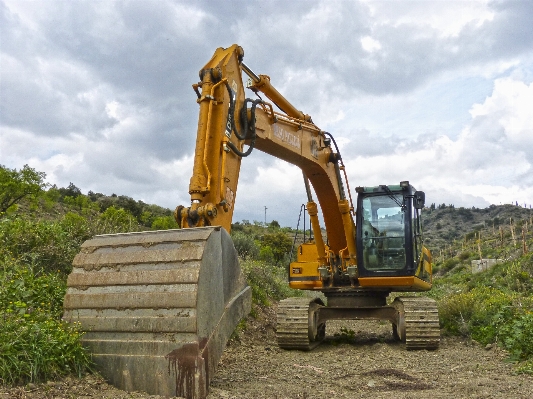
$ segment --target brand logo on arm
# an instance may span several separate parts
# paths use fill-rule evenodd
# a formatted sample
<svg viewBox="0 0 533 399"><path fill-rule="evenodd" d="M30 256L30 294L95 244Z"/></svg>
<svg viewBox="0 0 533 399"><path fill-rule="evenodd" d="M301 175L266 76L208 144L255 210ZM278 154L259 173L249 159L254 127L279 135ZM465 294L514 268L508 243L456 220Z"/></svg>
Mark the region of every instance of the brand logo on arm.
<svg viewBox="0 0 533 399"><path fill-rule="evenodd" d="M283 128L274 123L273 128L273 135L280 140L295 148L300 149L301 149L301 142L299 137L287 131Z"/></svg>

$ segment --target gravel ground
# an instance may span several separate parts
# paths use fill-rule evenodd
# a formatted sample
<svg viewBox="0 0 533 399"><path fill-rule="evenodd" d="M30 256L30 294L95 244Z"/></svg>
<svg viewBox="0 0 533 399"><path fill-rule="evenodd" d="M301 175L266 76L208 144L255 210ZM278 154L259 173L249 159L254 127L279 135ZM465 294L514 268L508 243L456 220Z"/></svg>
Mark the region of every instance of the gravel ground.
<svg viewBox="0 0 533 399"><path fill-rule="evenodd" d="M285 351L277 347L274 333L275 309L267 309L259 321L251 321L246 331L241 333L239 339L230 342L220 362L217 373L212 381L208 399L255 398L383 398L533 398L533 376L513 375L513 365L505 362L506 353L496 347L485 348L468 340L446 337L442 339L440 349L436 351L406 351L403 345L394 341L388 324L368 321L342 322L329 322L326 341L311 352ZM0 399L20 399L63 398L122 399L129 398L158 399L158 396L120 391L109 385L100 376L90 375L80 379L68 378L43 384L12 388L0 388Z"/></svg>

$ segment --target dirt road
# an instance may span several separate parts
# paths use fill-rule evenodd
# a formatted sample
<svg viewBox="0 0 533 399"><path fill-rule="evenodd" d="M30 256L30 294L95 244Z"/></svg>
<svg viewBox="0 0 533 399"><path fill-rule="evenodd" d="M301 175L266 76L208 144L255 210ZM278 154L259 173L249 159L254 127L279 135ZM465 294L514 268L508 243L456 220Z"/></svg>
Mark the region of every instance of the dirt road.
<svg viewBox="0 0 533 399"><path fill-rule="evenodd" d="M390 324L370 321L328 322L326 342L310 352L285 351L278 348L275 341L273 310L269 310L264 322L253 325L241 337L241 343L232 342L224 354L213 382L209 399L232 398L445 398L533 398L533 376L514 375L512 365L503 361L507 355L497 347L485 348L472 341L456 338L443 338L439 351L406 351L403 345L393 340Z"/></svg>
<svg viewBox="0 0 533 399"><path fill-rule="evenodd" d="M255 398L283 399L310 398L458 398L533 398L533 376L513 375L511 364L504 362L506 354L496 347L485 348L475 343L456 338L443 338L439 351L406 351L402 345L393 340L389 325L377 322L332 322L328 325L326 342L310 352L285 351L277 347L274 334L275 312L270 308L261 320L250 323L248 330L240 334L240 339L230 343L220 362L218 371L212 382L208 399ZM111 387L98 377L88 376L81 380L71 379L34 386L4 390L0 389L0 398L34 399L49 398L133 398L154 399L159 397L136 393L127 393Z"/></svg>

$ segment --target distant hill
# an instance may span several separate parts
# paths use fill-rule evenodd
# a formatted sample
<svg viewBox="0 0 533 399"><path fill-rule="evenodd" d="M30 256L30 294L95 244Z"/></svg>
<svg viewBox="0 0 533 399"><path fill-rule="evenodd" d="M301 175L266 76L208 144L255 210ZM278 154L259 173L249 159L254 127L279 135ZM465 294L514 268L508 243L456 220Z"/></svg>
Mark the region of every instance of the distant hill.
<svg viewBox="0 0 533 399"><path fill-rule="evenodd" d="M510 205L492 205L484 209L474 208L456 208L452 205L448 206L441 205L438 207L425 208L422 213L424 241L427 247L434 251L451 244L455 240L462 240L469 234L473 236L475 232L487 229L497 231L500 225L510 226L511 219L515 224L529 219L533 216L533 209L529 209L518 206Z"/></svg>

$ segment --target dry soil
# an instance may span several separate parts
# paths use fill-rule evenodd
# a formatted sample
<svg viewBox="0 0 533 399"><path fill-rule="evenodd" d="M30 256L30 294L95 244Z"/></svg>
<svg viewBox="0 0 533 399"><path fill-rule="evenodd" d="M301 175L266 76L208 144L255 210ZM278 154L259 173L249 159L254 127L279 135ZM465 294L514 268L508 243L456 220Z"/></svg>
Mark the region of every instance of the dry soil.
<svg viewBox="0 0 533 399"><path fill-rule="evenodd" d="M366 321L342 322L330 322L327 328L327 337L324 343L310 352L286 351L278 348L275 341L275 308L264 310L260 320L252 320L238 338L230 342L220 362L218 370L212 381L208 399L255 398L378 398L533 398L533 376L513 374L513 365L505 361L506 353L495 346L486 348L466 339L442 337L439 351L406 351L403 345L394 341L389 324ZM14 398L18 399L65 398L121 399L132 398L155 399L160 397L137 393L128 393L109 386L100 376L90 375L80 379L69 378L43 384L12 388L0 388L0 399Z"/></svg>

